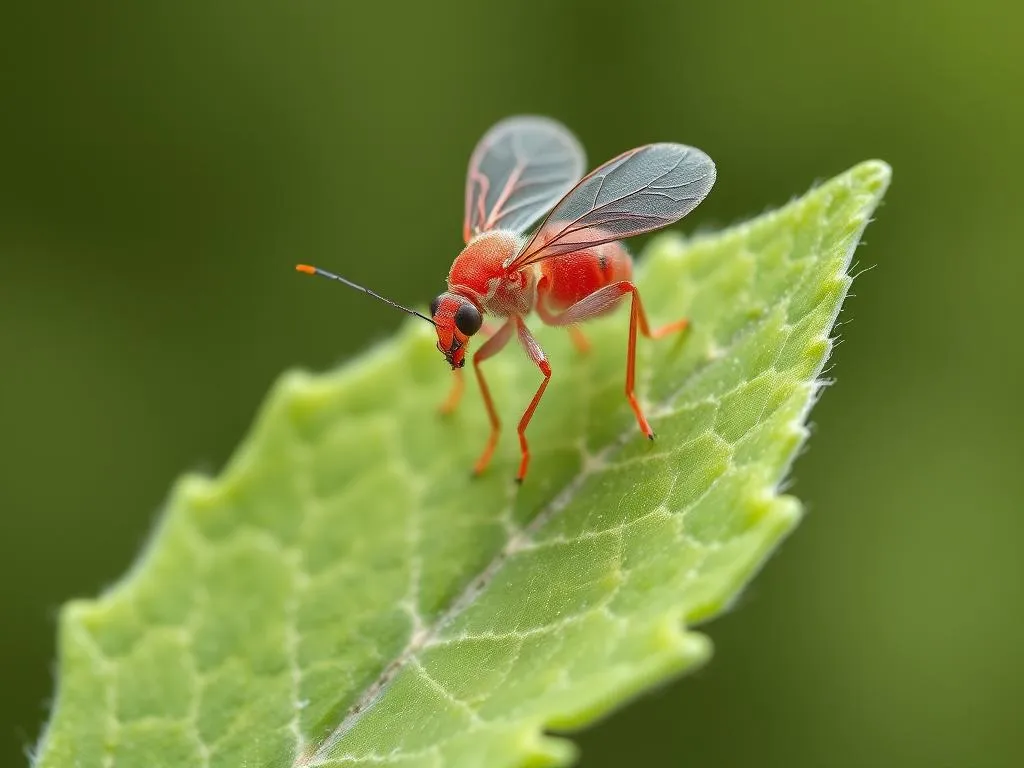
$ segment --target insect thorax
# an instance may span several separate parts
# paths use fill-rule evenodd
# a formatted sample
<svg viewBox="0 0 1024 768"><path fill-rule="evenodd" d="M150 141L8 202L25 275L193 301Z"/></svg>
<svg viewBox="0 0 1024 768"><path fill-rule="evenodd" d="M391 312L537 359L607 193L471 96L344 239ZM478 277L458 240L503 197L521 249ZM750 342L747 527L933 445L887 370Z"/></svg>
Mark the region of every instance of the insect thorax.
<svg viewBox="0 0 1024 768"><path fill-rule="evenodd" d="M515 233L502 231L484 232L472 239L454 261L448 277L449 289L472 299L488 313L497 316L526 315L533 309L537 286L533 268L507 275L503 264L520 250L524 241Z"/></svg>

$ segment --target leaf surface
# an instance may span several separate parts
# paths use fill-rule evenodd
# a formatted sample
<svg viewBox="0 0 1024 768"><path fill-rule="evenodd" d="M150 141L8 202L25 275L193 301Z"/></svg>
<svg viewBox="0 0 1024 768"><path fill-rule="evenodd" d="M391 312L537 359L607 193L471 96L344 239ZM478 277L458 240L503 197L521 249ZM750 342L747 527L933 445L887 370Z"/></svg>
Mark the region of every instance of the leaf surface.
<svg viewBox="0 0 1024 768"><path fill-rule="evenodd" d="M485 366L507 428L489 474L472 481L469 470L487 435L486 419L474 385L454 418L441 420L436 409L450 382L428 326L411 321L390 341L325 376L288 372L271 393L251 434L218 479L185 476L174 488L157 531L129 574L102 597L66 604L60 618L58 696L36 760L42 768L73 766L509 766L565 764L576 754L571 741L550 732L581 727L639 692L706 661L711 643L689 627L722 611L801 516L799 502L777 491L806 435L805 421L832 345L829 336L847 290L850 256L890 179L886 164L866 161L774 213L691 243L669 233L652 240L636 270L644 303L655 325L688 315L694 324L686 337L638 341L639 392L659 438L644 440L623 397L627 310L585 326L594 350L581 358L562 331L530 323L553 364L554 376L529 432L534 459L524 487L511 483L519 456L513 427L538 383L539 373L513 346Z"/></svg>

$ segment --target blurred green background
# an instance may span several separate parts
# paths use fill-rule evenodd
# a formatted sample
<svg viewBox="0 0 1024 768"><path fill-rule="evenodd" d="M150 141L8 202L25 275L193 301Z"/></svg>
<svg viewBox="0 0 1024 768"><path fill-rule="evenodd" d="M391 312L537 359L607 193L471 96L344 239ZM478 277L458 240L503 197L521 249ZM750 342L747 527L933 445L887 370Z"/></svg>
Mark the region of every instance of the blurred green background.
<svg viewBox="0 0 1024 768"><path fill-rule="evenodd" d="M297 259L336 268L403 302L424 305L437 293L460 242L463 173L474 141L496 120L514 112L550 113L578 132L594 164L646 140L678 140L705 148L719 163L719 184L686 228L724 226L778 204L865 158L880 157L894 165L894 184L856 259L868 271L855 284L830 375L837 379L813 414L814 435L791 484L811 513L730 614L707 627L718 649L710 667L662 689L581 736L584 767L635 761L679 766L1024 766L1024 564L1024 508L1019 311L1024 262L1020 240L1024 192L1023 6L994 0L674 3L626 2L235 2L111 4L5 4L0 16L0 366L0 584L2 589L0 765L24 765L53 695L54 614L66 598L92 595L126 571L174 478L184 470L217 471L245 432L270 383L287 366L326 368L387 335L403 318L354 295L317 291L290 270Z"/></svg>

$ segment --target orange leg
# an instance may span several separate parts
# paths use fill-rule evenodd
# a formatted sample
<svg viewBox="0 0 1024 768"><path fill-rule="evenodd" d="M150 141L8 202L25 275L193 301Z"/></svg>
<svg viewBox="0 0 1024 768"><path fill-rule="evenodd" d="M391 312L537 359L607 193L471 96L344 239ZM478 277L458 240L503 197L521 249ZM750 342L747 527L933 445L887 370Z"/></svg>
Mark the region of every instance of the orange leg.
<svg viewBox="0 0 1024 768"><path fill-rule="evenodd" d="M455 410L461 399L465 387L462 369L460 368L453 371L453 375L452 386L447 396L439 408L440 413L445 416L449 415Z"/></svg>
<svg viewBox="0 0 1024 768"><path fill-rule="evenodd" d="M591 348L591 344L585 334L575 325L568 326L568 331L574 345L580 354L588 354Z"/></svg>
<svg viewBox="0 0 1024 768"><path fill-rule="evenodd" d="M510 339L515 325L515 319L510 319L473 354L473 366L488 415L491 427L491 432L484 450L474 468L474 473L478 475L484 471L492 458L500 431L500 420L495 409L489 388L483 375L480 365L483 361L501 351Z"/></svg>
<svg viewBox="0 0 1024 768"><path fill-rule="evenodd" d="M542 317L546 323L557 326L578 323L605 313L627 294L632 294L628 346L625 392L640 428L649 439L654 439L654 434L635 396L635 358L637 329L648 338L656 339L688 328L689 321L684 319L670 323L656 329L651 329L636 286L628 281L621 281L605 286L579 301L557 316L546 312Z"/></svg>
<svg viewBox="0 0 1024 768"><path fill-rule="evenodd" d="M649 439L654 440L654 433L641 409L634 392L636 331L638 321L642 333L648 338L655 339L663 337L671 333L684 331L689 326L689 321L684 319L667 324L651 331L637 288L629 282L632 294L626 380L625 392L641 429Z"/></svg>
<svg viewBox="0 0 1024 768"><path fill-rule="evenodd" d="M527 428L546 389L552 374L551 367L540 345L532 335L520 317L515 320L520 341L529 358L539 367L544 377L518 425L518 433L521 450L521 464L515 480L520 483L524 480L530 459L530 455L525 433Z"/></svg>
<svg viewBox="0 0 1024 768"><path fill-rule="evenodd" d="M460 401L464 392L465 384L462 369L456 369L453 374L452 386L447 396L439 408L441 415L446 416L454 412ZM480 332L486 335L490 335L494 328L485 322L482 326Z"/></svg>

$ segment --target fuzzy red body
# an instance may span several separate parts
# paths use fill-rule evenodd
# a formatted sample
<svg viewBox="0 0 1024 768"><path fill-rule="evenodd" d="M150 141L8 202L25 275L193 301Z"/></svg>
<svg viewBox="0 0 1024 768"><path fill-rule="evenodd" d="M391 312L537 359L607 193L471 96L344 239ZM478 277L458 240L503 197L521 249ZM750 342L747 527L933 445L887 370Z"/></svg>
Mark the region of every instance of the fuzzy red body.
<svg viewBox="0 0 1024 768"><path fill-rule="evenodd" d="M603 287L615 282L631 280L632 274L632 258L620 243L612 242L547 260L538 264L540 293L539 300L544 301L547 309L557 311L564 310Z"/></svg>
<svg viewBox="0 0 1024 768"><path fill-rule="evenodd" d="M496 231L482 234L470 242L453 262L448 279L449 291L464 296L472 301L483 311L498 317L527 316L541 301L550 312L564 310L603 287L615 282L630 280L632 275L632 259L620 242L611 242L546 260L520 271L509 273L504 265L519 252L524 241L512 233Z"/></svg>

